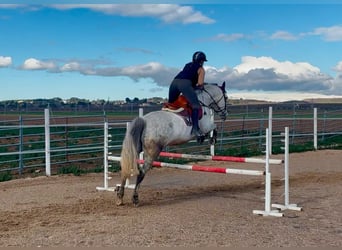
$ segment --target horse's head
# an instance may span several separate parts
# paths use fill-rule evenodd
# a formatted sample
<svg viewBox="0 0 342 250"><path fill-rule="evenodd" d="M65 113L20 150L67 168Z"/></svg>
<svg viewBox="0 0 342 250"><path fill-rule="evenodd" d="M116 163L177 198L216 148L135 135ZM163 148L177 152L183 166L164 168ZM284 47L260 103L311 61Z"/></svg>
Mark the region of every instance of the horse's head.
<svg viewBox="0 0 342 250"><path fill-rule="evenodd" d="M224 83L220 86L217 84L206 84L205 83L204 88L199 94L198 92L198 97L201 104L202 105L210 108L214 110L215 113L219 114L222 120L225 120L227 115L227 100L228 98L226 94L225 86L225 82L222 82Z"/></svg>

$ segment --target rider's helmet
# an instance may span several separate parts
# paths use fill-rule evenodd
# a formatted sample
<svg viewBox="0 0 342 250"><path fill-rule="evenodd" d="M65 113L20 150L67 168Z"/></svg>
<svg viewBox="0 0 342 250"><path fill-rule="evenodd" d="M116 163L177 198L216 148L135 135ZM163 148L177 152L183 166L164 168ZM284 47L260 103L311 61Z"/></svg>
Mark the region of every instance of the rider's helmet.
<svg viewBox="0 0 342 250"><path fill-rule="evenodd" d="M192 59L193 62L202 63L200 62L207 61L206 56L202 51L198 51L194 53Z"/></svg>

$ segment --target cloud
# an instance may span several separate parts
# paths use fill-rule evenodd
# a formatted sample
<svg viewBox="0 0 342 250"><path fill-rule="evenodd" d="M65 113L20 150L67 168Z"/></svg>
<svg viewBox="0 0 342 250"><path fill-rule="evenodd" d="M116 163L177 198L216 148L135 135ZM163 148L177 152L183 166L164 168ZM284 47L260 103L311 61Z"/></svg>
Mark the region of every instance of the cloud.
<svg viewBox="0 0 342 250"><path fill-rule="evenodd" d="M0 4L0 9L14 9L23 7L25 5L15 4Z"/></svg>
<svg viewBox="0 0 342 250"><path fill-rule="evenodd" d="M229 34L220 33L215 36L208 39L209 40L217 41L230 42L245 39L250 39L255 38L275 40L294 41L310 36L320 36L323 40L327 42L331 42L342 41L342 25L335 25L328 27L320 27L316 28L312 31L308 32L303 32L296 34L290 32L285 30L280 30L276 31L269 35L264 31L259 31L252 34L235 33Z"/></svg>
<svg viewBox="0 0 342 250"><path fill-rule="evenodd" d="M214 20L204 15L200 11L195 11L192 7L188 6L183 6L172 4L59 4L55 5L47 5L47 7L63 10L67 10L81 8L90 9L94 11L101 12L110 15L117 15L135 17L152 17L160 19L166 23L181 23L186 24L195 23L210 24L215 22Z"/></svg>
<svg viewBox="0 0 342 250"><path fill-rule="evenodd" d="M11 65L12 63L12 58L10 57L0 56L0 68L3 67L7 67Z"/></svg>
<svg viewBox="0 0 342 250"><path fill-rule="evenodd" d="M341 41L342 39L342 25L334 25L336 26L326 27L321 27L317 28L312 32L307 34L322 36L325 41L329 41L332 42L337 41Z"/></svg>
<svg viewBox="0 0 342 250"><path fill-rule="evenodd" d="M56 64L54 62L50 61L44 61L38 60L34 58L30 58L26 60L25 60L21 67L20 68L24 70L52 70L56 68Z"/></svg>
<svg viewBox="0 0 342 250"><path fill-rule="evenodd" d="M293 91L328 94L342 95L342 73L335 78L321 72L320 69L306 62L301 62L279 61L269 57L260 57L246 56L241 58L241 63L233 68L226 66L219 68L205 65L206 74L205 76L206 82L213 83L220 83L227 81L227 89L242 91ZM180 68L168 67L158 62L150 62L143 64L124 67L115 67L106 60L71 60L67 62L60 60L41 60L30 58L25 61L21 68L27 70L45 70L51 73L60 73L75 72L84 75L110 77L126 77L138 82L142 79L149 79L156 83L157 87L168 87ZM342 62L339 62L335 68L335 71L342 70Z"/></svg>
<svg viewBox="0 0 342 250"><path fill-rule="evenodd" d="M338 62L338 63L333 69L338 72L341 72L342 74L342 61Z"/></svg>
<svg viewBox="0 0 342 250"><path fill-rule="evenodd" d="M298 62L294 63L289 61L280 62L270 57L260 57L244 56L242 60L241 64L234 67L234 72L229 75L232 88L242 90L291 90L298 91L321 92L330 92L333 87L332 77L321 72L320 69L306 62Z"/></svg>
<svg viewBox="0 0 342 250"><path fill-rule="evenodd" d="M341 61L332 69L335 70L337 72L337 76L334 78L333 83L332 89L332 93L335 93L342 94L342 61Z"/></svg>
<svg viewBox="0 0 342 250"><path fill-rule="evenodd" d="M289 40L287 41L293 40L297 40L298 38L298 37L289 32L285 31L277 31L271 35L270 38L270 39L275 40Z"/></svg>
<svg viewBox="0 0 342 250"><path fill-rule="evenodd" d="M78 62L69 62L71 63L67 63L61 66L60 69L61 72L65 72L80 71L82 70L82 67L80 63Z"/></svg>
<svg viewBox="0 0 342 250"><path fill-rule="evenodd" d="M302 92L298 92L292 91L294 92L284 91L276 91L278 92L270 91L265 92L263 91L250 91L248 92L234 92L229 94L229 98L232 99L246 99L246 100L250 99L268 101L276 102L280 102L294 100L305 100L319 98L341 98L341 96L335 95L327 95L314 93Z"/></svg>
<svg viewBox="0 0 342 250"><path fill-rule="evenodd" d="M215 36L210 39L211 40L217 41L230 42L243 39L246 38L246 35L242 34L243 33L239 33L227 34L221 33Z"/></svg>
<svg viewBox="0 0 342 250"><path fill-rule="evenodd" d="M151 50L144 49L140 48L124 47L122 48L118 48L119 51L122 51L128 53L134 53L138 52L136 53L149 54L154 54L156 53Z"/></svg>
<svg viewBox="0 0 342 250"><path fill-rule="evenodd" d="M308 63L302 62L294 63L287 61L280 62L270 57L260 56L262 57L244 56L242 59L242 63L234 68L236 70L241 73L246 73L254 69L274 69L276 73L294 76L303 76L303 74L307 75L309 71L313 74L319 73L319 68L313 66Z"/></svg>
<svg viewBox="0 0 342 250"><path fill-rule="evenodd" d="M125 76L130 78L136 81L143 78L150 78L160 86L168 86L175 75L178 71L178 69L165 67L161 64L157 62L150 62L145 64L126 67L116 67L94 68L93 71L93 75L108 76Z"/></svg>
<svg viewBox="0 0 342 250"><path fill-rule="evenodd" d="M206 16L199 11L194 10L194 8L190 6L185 6L174 4L51 4L37 5L15 4L0 4L0 8L9 9L24 9L27 11L36 11L43 8L49 8L61 10L84 9L89 9L93 11L100 12L109 15L117 15L129 17L151 17L159 19L166 23L177 23L190 24L195 23L210 24L215 23L215 20L211 18Z"/></svg>
<svg viewBox="0 0 342 250"><path fill-rule="evenodd" d="M335 26L325 27L320 27L316 28L312 31L308 32L302 32L298 34L297 35L287 31L282 31L284 30L274 32L270 37L270 39L276 40L288 40L288 41L292 40L296 40L309 36L321 36L324 41L331 42L342 41L342 25L333 25Z"/></svg>

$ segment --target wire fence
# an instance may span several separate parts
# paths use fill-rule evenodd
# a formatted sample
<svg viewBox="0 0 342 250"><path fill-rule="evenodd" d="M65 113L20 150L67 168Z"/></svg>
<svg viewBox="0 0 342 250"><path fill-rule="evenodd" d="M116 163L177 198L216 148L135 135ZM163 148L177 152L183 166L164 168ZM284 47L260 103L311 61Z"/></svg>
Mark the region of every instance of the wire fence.
<svg viewBox="0 0 342 250"><path fill-rule="evenodd" d="M47 163L47 153L51 166L52 174L63 173L64 170L73 166L83 170L102 171L104 154L104 124L106 120L109 124L110 139L109 148L113 155L119 155L128 122L134 117L139 115L139 111L124 115L100 113L90 114L86 112L82 115L62 115L49 110L48 125L44 113L5 116L0 121L0 172L10 172L18 175L25 173L38 174L43 171ZM305 145L311 149L329 147L341 149L342 141L342 110L317 110L316 115L314 110L296 110L286 111L273 107L271 115L269 110L263 109L253 112L231 112L227 120L223 122L215 118L218 134L215 150L215 154L244 156L261 154L264 149L265 128L272 127L272 153L280 152L281 143L280 138L285 126L290 128L290 147L301 146ZM168 146L165 150L171 152L210 154L210 148L207 143L198 144L195 140L185 144L176 146ZM49 147L47 149L47 139Z"/></svg>

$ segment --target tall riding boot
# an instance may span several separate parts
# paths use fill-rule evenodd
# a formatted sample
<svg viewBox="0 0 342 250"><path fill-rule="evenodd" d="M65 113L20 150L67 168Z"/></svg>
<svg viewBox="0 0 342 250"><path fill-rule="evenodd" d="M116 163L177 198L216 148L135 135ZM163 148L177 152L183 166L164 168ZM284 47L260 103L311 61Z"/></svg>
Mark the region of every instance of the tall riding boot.
<svg viewBox="0 0 342 250"><path fill-rule="evenodd" d="M198 122L198 118L199 114L198 116L199 110L197 109L193 109L192 112L192 117L191 115L193 126L191 133L193 135L197 137L197 138L203 136L203 135L199 127Z"/></svg>

